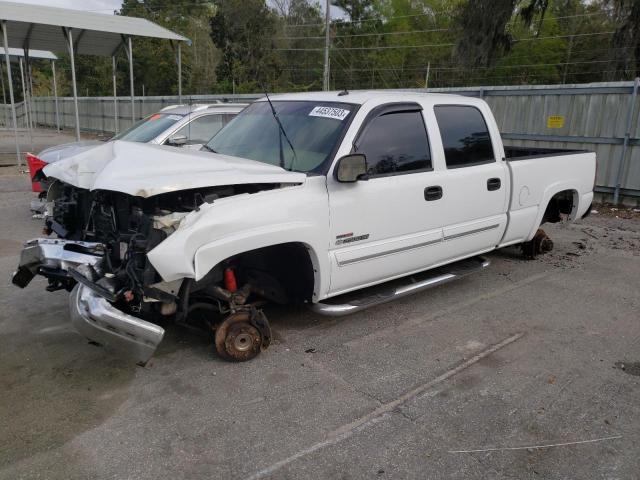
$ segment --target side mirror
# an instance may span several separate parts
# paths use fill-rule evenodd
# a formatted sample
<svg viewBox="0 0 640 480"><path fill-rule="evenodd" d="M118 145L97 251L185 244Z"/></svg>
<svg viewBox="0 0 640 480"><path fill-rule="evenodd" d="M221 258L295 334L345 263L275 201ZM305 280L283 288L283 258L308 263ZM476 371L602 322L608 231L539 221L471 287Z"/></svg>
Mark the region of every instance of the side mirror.
<svg viewBox="0 0 640 480"><path fill-rule="evenodd" d="M167 140L167 144L174 146L183 146L187 144L188 139L186 135L174 135Z"/></svg>
<svg viewBox="0 0 640 480"><path fill-rule="evenodd" d="M338 161L336 168L336 177L337 181L345 183L352 183L361 180L368 180L367 173L366 155L357 153L355 154L351 154L341 157Z"/></svg>

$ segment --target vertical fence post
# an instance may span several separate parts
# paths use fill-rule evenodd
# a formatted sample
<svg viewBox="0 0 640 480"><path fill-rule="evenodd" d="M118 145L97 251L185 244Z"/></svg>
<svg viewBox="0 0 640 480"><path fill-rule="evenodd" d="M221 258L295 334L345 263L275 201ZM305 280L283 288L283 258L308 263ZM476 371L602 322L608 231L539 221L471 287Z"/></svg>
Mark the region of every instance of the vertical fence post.
<svg viewBox="0 0 640 480"><path fill-rule="evenodd" d="M177 57L178 79L178 103L182 105L182 68L181 47L181 43L179 40L177 43Z"/></svg>
<svg viewBox="0 0 640 480"><path fill-rule="evenodd" d="M55 60L52 60L51 64L52 70L53 88L54 92L55 112L55 118L56 128L59 133L60 130L59 108L58 99L57 85L55 65Z"/></svg>
<svg viewBox="0 0 640 480"><path fill-rule="evenodd" d="M15 99L13 91L13 87L8 40L7 25L6 21L0 21L0 25L2 30L6 66L8 81L9 97L10 95L12 117L17 159L18 165L23 166L23 162L20 150L17 121L15 106Z"/></svg>
<svg viewBox="0 0 640 480"><path fill-rule="evenodd" d="M127 37L127 51L129 63L130 90L131 110L131 124L133 125L135 122L135 117L134 82L133 65L132 46L132 42L131 37Z"/></svg>
<svg viewBox="0 0 640 480"><path fill-rule="evenodd" d="M633 121L633 113L635 109L635 106L638 90L640 83L640 78L636 77L634 84L629 107L627 114L627 119L622 151L618 165L613 201L616 206L619 201L619 197L626 157Z"/></svg>
<svg viewBox="0 0 640 480"><path fill-rule="evenodd" d="M72 81L72 87L74 106L75 120L76 140L80 142L80 126L78 106L77 85L76 81L75 60L73 39L72 32L71 28L64 28L63 30L65 34L67 42L67 48L69 53Z"/></svg>
<svg viewBox="0 0 640 480"><path fill-rule="evenodd" d="M114 116L114 134L118 134L118 110L117 87L117 79L116 58L114 54L112 57L112 68L113 90Z"/></svg>

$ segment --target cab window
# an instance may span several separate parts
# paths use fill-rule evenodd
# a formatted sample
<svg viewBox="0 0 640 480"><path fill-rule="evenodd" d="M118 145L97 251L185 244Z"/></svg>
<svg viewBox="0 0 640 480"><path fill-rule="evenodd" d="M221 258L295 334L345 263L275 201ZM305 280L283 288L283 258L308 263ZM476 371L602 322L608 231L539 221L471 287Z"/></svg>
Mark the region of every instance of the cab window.
<svg viewBox="0 0 640 480"><path fill-rule="evenodd" d="M356 143L356 152L365 154L368 172L370 176L410 173L420 171L430 170L432 166L429 143L425 126L421 111L398 111L386 113L372 119L366 126L362 134Z"/></svg>
<svg viewBox="0 0 640 480"><path fill-rule="evenodd" d="M481 112L476 107L456 105L438 105L433 108L441 135L447 168L455 168L471 166L495 161L495 158L487 125Z"/></svg>

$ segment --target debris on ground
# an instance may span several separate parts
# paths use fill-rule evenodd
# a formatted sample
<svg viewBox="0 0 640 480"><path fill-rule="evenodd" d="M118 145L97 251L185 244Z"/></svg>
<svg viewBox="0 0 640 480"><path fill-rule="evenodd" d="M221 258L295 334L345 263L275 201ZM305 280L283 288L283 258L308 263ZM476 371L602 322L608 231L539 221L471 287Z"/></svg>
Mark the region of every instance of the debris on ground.
<svg viewBox="0 0 640 480"><path fill-rule="evenodd" d="M592 208L591 213L601 214L602 215L615 218L627 219L640 219L640 209L633 207L626 207L614 206L611 204L600 204L597 210Z"/></svg>
<svg viewBox="0 0 640 480"><path fill-rule="evenodd" d="M640 362L625 362L619 361L614 363L615 368L619 369L628 374L636 376L640 376Z"/></svg>

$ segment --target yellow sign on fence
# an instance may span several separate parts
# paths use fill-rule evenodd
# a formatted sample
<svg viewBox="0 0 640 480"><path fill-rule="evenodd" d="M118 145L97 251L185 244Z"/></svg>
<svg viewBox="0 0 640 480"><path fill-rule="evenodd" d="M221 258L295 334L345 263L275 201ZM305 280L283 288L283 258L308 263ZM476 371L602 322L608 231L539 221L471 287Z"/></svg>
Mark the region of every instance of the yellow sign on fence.
<svg viewBox="0 0 640 480"><path fill-rule="evenodd" d="M552 115L547 118L547 128L552 129L559 129L564 127L565 120L565 116L556 115Z"/></svg>

